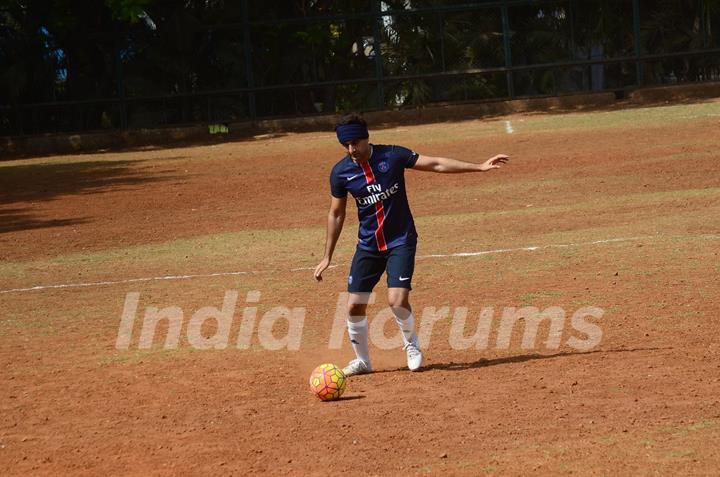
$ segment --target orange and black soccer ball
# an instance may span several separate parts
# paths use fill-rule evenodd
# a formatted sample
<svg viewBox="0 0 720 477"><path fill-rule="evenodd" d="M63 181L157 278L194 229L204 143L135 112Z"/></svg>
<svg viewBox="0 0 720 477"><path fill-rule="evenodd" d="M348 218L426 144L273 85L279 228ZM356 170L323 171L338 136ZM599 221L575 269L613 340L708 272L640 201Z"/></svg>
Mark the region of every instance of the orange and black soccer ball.
<svg viewBox="0 0 720 477"><path fill-rule="evenodd" d="M311 375L309 382L311 390L320 400L327 401L339 399L345 390L346 386L346 378L342 370L333 364L323 364L314 369Z"/></svg>

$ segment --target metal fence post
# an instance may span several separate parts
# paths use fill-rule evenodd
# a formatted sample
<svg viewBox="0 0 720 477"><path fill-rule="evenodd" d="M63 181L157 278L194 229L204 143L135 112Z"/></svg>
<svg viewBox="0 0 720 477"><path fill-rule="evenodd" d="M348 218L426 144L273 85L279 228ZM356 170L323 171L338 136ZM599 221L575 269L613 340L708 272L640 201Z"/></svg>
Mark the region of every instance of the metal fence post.
<svg viewBox="0 0 720 477"><path fill-rule="evenodd" d="M382 22L381 7L381 0L376 0L372 2L373 17L371 17L373 22L373 50L375 57L375 68L377 83L377 101L376 106L380 109L384 109L385 106L383 72L383 65L381 49L381 41L380 22Z"/></svg>
<svg viewBox="0 0 720 477"><path fill-rule="evenodd" d="M505 67L509 69L506 72L506 76L508 92L508 96L512 99L515 95L514 92L514 82L512 70L509 68L512 68L511 39L510 35L509 14L507 5L503 5L501 8L503 35L503 39L505 62Z"/></svg>
<svg viewBox="0 0 720 477"><path fill-rule="evenodd" d="M127 107L125 95L124 78L123 74L121 50L120 45L121 44L120 37L120 29L117 22L114 22L114 41L116 70L116 78L117 90L119 101L119 119L120 123L119 125L121 129L127 129L128 124L127 117Z"/></svg>
<svg viewBox="0 0 720 477"><path fill-rule="evenodd" d="M708 28L707 28L709 20L709 12L706 0L698 0L698 6L699 12L701 33L703 42L703 48L709 48Z"/></svg>
<svg viewBox="0 0 720 477"><path fill-rule="evenodd" d="M445 17L443 12L439 12L437 18L438 18L440 39L441 69L442 73L446 71L445 46Z"/></svg>
<svg viewBox="0 0 720 477"><path fill-rule="evenodd" d="M248 0L242 0L242 15L244 35L244 51L246 70L246 74L247 86L252 90L248 92L248 106L250 118L255 119L257 115L256 106L256 99L255 92L251 89L255 87L252 62L252 51L249 19L248 6Z"/></svg>
<svg viewBox="0 0 720 477"><path fill-rule="evenodd" d="M636 71L636 77L638 86L642 86L644 83L644 76L645 70L644 65L640 62L639 58L642 54L642 47L640 35L641 31L640 24L641 26L640 17L640 9L639 0L633 0L633 20L634 42L635 61Z"/></svg>

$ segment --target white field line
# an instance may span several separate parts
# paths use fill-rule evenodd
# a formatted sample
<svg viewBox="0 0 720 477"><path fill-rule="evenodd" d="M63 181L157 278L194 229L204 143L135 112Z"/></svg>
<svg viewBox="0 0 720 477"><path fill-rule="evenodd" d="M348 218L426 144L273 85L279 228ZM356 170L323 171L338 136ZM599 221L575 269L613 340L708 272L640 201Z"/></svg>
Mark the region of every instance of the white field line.
<svg viewBox="0 0 720 477"><path fill-rule="evenodd" d="M540 246L533 246L508 249L499 249L475 252L463 252L448 254L438 254L426 255L417 257L418 259L429 258L463 257L479 256L493 254L508 253L522 251L534 251L553 248L563 248L584 246L609 243L632 241L653 238L652 236L647 236L643 237L639 237L619 238L611 239L580 243L560 244L555 244Z"/></svg>
<svg viewBox="0 0 720 477"><path fill-rule="evenodd" d="M252 275L262 273L273 273L278 270L268 270L264 271L253 271L223 272L204 274L178 275L170 275L166 276L137 278L113 281L108 281L47 285L38 285L31 287L0 290L0 294L15 293L55 289L94 287L143 282L170 280L183 280L201 278L219 277L245 275ZM533 251L555 248L563 248L632 241L656 238L653 236L646 236L642 237L634 237L600 240L589 242L522 247L518 248L500 249L472 252L464 252L445 254L435 254L418 256L417 259L463 257L467 257L516 252ZM291 272L314 270L316 267L301 267L287 270ZM339 265L332 265L328 268L334 268Z"/></svg>
<svg viewBox="0 0 720 477"><path fill-rule="evenodd" d="M16 292L21 292L51 289L76 288L101 286L141 282L169 280L178 280L224 276L231 276L253 274L258 272L221 272L219 273L184 275L172 275L157 277L151 277L137 278L114 281L108 281L81 283L62 284L52 285L39 285L27 288L21 288L4 290L0 290L0 294Z"/></svg>

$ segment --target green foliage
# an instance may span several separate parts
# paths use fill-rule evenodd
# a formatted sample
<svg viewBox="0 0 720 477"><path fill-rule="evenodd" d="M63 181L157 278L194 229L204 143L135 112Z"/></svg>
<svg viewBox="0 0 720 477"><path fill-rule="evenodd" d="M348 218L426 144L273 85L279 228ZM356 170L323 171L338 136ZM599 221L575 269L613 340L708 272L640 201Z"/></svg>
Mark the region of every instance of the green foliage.
<svg viewBox="0 0 720 477"><path fill-rule="evenodd" d="M138 21L141 15L153 2L153 0L105 0L105 3L112 12L114 18L126 21L133 23Z"/></svg>

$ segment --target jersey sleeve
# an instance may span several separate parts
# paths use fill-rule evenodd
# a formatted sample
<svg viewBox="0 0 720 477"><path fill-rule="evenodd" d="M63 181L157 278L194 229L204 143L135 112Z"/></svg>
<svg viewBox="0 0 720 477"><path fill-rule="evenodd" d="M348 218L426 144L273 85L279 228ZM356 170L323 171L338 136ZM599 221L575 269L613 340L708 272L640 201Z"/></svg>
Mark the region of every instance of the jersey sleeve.
<svg viewBox="0 0 720 477"><path fill-rule="evenodd" d="M347 197L347 190L344 183L338 173L337 168L333 168L333 169L330 175L330 186L331 194L333 197L341 199Z"/></svg>
<svg viewBox="0 0 720 477"><path fill-rule="evenodd" d="M401 146L395 146L393 151L404 166L406 168L410 168L414 167L419 157L419 154L411 150Z"/></svg>

